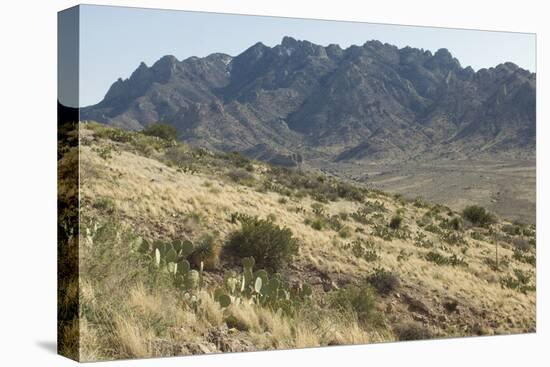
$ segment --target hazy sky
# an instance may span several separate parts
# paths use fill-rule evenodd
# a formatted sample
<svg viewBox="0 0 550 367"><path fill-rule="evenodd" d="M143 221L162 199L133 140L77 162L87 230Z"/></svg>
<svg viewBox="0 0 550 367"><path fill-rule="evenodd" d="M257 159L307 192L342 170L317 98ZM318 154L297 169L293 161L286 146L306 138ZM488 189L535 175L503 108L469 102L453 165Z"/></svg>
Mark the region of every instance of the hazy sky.
<svg viewBox="0 0 550 367"><path fill-rule="evenodd" d="M85 5L80 7L80 105L84 106L97 103L103 98L111 84L119 78L128 78L143 60L149 67L162 56L170 54L181 60L191 56L205 56L214 52L220 52L235 56L259 41L269 46L276 46L285 35L323 45L335 43L345 48L353 44L361 45L367 41L374 39L401 47L408 46L435 51L440 48L446 48L460 61L462 66L471 66L476 70L486 67L491 67L508 60L531 71L535 71L536 53L535 35L531 34L388 25L364 23L237 15Z"/></svg>

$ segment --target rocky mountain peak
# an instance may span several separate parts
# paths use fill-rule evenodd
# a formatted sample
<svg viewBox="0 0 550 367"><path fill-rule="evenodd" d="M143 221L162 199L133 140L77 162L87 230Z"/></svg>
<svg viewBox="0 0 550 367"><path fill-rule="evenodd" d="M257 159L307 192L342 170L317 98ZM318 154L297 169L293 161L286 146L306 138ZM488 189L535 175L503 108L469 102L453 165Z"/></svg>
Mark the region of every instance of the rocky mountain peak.
<svg viewBox="0 0 550 367"><path fill-rule="evenodd" d="M322 156L326 159L400 159L426 154L452 156L457 152L493 154L516 152L520 154L534 154L535 134L535 74L508 62L476 72L470 67L463 68L449 50L442 48L435 52L409 47L401 48L375 40L343 49L334 44L326 47L285 35L278 46L268 47L259 41L235 57L219 53L179 61L173 55L164 56L149 67L142 62L129 79L115 81L100 104L81 109L81 117L137 130L152 122L161 120L176 125L183 140L213 149L253 152L258 157L292 156L299 153L304 159Z"/></svg>

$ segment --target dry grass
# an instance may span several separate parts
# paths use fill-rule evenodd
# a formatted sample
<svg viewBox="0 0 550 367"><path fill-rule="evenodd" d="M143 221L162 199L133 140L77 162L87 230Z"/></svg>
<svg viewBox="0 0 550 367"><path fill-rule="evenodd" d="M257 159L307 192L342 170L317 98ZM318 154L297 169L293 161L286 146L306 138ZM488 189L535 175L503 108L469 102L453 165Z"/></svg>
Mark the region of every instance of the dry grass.
<svg viewBox="0 0 550 367"><path fill-rule="evenodd" d="M513 260L511 248L499 248L499 254L510 258L510 266L497 274L487 266L485 259L494 255L495 244L471 239L468 232L463 233L469 244L463 254L463 248L444 244L437 235L424 230L415 223L428 210L408 204L403 205L387 195L375 198L386 206L387 212L378 221L385 224L398 209L404 208L403 223L413 233L424 232L442 254L463 256L468 267L440 266L425 260L427 249L414 246L413 239L385 241L371 235L374 225L359 223L348 217L343 223L352 229L350 238L343 239L332 229L316 230L303 222L312 215L311 206L315 201L308 197L298 199L293 197L281 202L281 195L273 192L259 192L255 188L216 178L215 174L186 173L167 166L156 159L148 158L126 151L123 147L108 160L102 158L88 145L81 149L81 193L87 218L99 217L102 213L92 205L97 198L110 198L114 204L116 216L124 228L147 238L198 238L215 230L221 243L240 226L227 220L233 212L239 212L263 218L273 216L277 224L289 227L301 242L299 257L301 269L311 267L334 278L357 279L380 266L399 274L402 285L399 291L423 302L436 316L444 313L442 304L447 297L457 300L461 308L461 314L451 314L447 325L432 325L441 335L468 335L473 330L463 331L461 325L483 324L488 333L529 331L535 328L535 292L525 294L501 287L499 278L513 269L534 270L530 265ZM197 353L196 345L204 344L205 350L218 351L206 341L209 331L222 328L229 316L239 326L237 335L251 343L257 349L304 347L334 344L352 344L394 340L393 334L383 329L364 330L352 317L336 320L329 313L312 324L310 319L299 315L292 319L275 313L271 310L246 303L223 310L206 290L198 295L201 306L197 312L183 306L181 296L165 289L153 292L141 274L130 281L124 271L128 263L118 259L102 278L91 277L84 271L80 292L82 300L97 318L107 319L106 326L91 317L81 324L82 341L81 358L85 360ZM380 250L380 259L374 263L354 256L345 245L356 239L371 240ZM381 307L394 310L386 313L390 324L410 320L408 306L402 298L389 297L381 300ZM362 205L356 202L339 200L324 205L327 215L356 212ZM85 262L93 262L94 245L88 245L81 256ZM124 254L124 240L120 237L113 249L114 253ZM261 175L262 165L257 163L255 176ZM397 259L402 252L409 254L406 260ZM89 130L80 129L87 137L92 134ZM295 211L294 207L302 207L306 211ZM121 289L120 284L130 285Z"/></svg>

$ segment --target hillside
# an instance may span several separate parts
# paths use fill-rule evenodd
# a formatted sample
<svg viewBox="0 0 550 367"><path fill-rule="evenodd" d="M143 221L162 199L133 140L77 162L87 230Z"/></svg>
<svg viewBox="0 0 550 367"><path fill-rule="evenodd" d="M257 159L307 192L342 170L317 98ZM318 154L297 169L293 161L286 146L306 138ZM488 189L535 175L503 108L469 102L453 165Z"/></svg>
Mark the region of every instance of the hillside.
<svg viewBox="0 0 550 367"><path fill-rule="evenodd" d="M466 214L421 199L411 200L329 177L317 170L288 169L249 159L238 153L221 153L93 123L80 123L80 217L80 315L81 359L86 360L242 351L461 336L504 334L535 331L535 225L512 223L490 215ZM279 246L273 257L256 256L252 282L240 291L230 285L249 279L249 264L242 257L244 244L260 246L259 252L273 242ZM224 88L226 99L244 89L223 85L225 63L206 58L222 71L208 81L215 88ZM192 268L179 279L177 270L187 264ZM109 92L112 99L124 88L124 82ZM197 89L197 99L210 97L208 90ZM319 52L318 47L300 44L304 51ZM249 58L232 62L236 71ZM281 254L282 265L269 262ZM329 47L337 58L344 51ZM199 71L205 61L194 60Z"/></svg>
<svg viewBox="0 0 550 367"><path fill-rule="evenodd" d="M215 53L203 58L193 57L180 61L173 56L164 56L150 67L142 63L127 80L120 79L112 85L101 103L81 109L81 120L93 120L131 130L139 130L151 123L159 121L171 124L178 129L179 139L194 145L222 151L239 151L250 157L292 166L299 163L294 156L307 163L324 162L359 162L394 163L406 160L465 159L533 159L535 154L535 135L536 75L509 62L475 72L471 67L463 67L446 48L433 52L409 47L400 48L374 40L344 49L336 45L323 46L285 36L280 45L271 48L259 42L236 56Z"/></svg>

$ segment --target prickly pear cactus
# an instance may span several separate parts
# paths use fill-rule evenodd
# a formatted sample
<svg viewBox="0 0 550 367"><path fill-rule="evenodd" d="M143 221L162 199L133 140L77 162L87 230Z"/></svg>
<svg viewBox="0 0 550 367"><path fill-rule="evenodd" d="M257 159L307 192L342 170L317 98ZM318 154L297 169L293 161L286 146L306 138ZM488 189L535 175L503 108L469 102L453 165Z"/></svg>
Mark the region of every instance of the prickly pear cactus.
<svg viewBox="0 0 550 367"><path fill-rule="evenodd" d="M181 242L181 256L183 256L185 258L192 254L194 249L194 246L192 242L188 240L185 240Z"/></svg>
<svg viewBox="0 0 550 367"><path fill-rule="evenodd" d="M190 269L190 265L188 261L186 260L182 260L177 263L177 273L182 275L185 276Z"/></svg>
<svg viewBox="0 0 550 367"><path fill-rule="evenodd" d="M252 270L255 264L255 259L252 257L246 257L242 259L242 263L245 270L248 269Z"/></svg>
<svg viewBox="0 0 550 367"><path fill-rule="evenodd" d="M256 278L254 286L254 291L259 294L261 293L262 289L263 281L262 283L262 278L258 277L259 278Z"/></svg>
<svg viewBox="0 0 550 367"><path fill-rule="evenodd" d="M220 303L221 307L225 308L229 306L231 303L231 297L228 295L224 293L225 294L221 294L218 298L218 302Z"/></svg>
<svg viewBox="0 0 550 367"><path fill-rule="evenodd" d="M185 279L185 287L188 289L196 289L199 285L199 280L200 276L198 271L194 270L190 270L192 271L189 271Z"/></svg>
<svg viewBox="0 0 550 367"><path fill-rule="evenodd" d="M166 262L171 263L171 262L175 262L177 257L177 253L176 252L173 248L169 248L167 252L166 253L165 258L166 256Z"/></svg>
<svg viewBox="0 0 550 367"><path fill-rule="evenodd" d="M161 256L160 250L157 247L155 250L155 263L158 268L160 266Z"/></svg>
<svg viewBox="0 0 550 367"><path fill-rule="evenodd" d="M135 241L135 247L139 253L146 254L149 250L149 243L144 239L140 236Z"/></svg>

